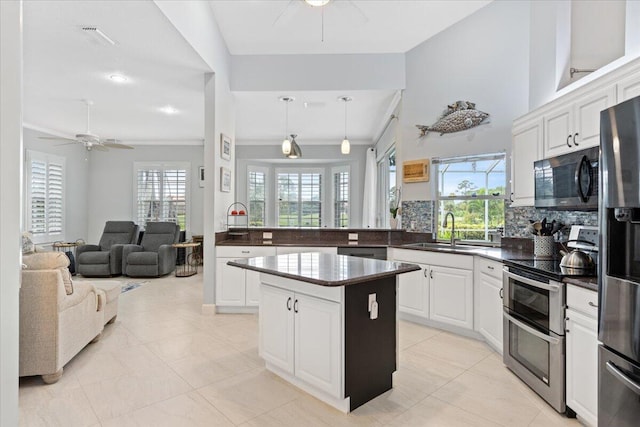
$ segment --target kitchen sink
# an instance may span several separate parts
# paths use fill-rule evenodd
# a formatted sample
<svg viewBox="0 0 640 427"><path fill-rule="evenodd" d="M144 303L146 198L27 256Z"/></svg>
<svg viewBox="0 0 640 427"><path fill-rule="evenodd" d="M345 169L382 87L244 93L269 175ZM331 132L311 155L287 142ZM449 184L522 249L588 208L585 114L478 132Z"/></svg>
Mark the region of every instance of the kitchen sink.
<svg viewBox="0 0 640 427"><path fill-rule="evenodd" d="M448 243L432 242L426 243L416 243L406 244L402 246L412 248L410 247L416 248L435 249L443 251L470 251L482 248L481 246L460 244L456 244L454 248Z"/></svg>

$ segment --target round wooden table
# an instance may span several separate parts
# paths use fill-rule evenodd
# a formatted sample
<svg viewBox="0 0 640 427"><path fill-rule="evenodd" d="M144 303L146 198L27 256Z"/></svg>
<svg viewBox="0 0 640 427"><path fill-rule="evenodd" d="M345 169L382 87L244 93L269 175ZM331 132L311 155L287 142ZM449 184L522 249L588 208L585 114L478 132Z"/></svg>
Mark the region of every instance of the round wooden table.
<svg viewBox="0 0 640 427"><path fill-rule="evenodd" d="M201 263L201 257L198 253L194 253L193 249L200 246L200 242L183 242L171 245L176 248L185 248L185 255L184 264L176 266L175 275L177 277L189 277L197 274L198 265Z"/></svg>

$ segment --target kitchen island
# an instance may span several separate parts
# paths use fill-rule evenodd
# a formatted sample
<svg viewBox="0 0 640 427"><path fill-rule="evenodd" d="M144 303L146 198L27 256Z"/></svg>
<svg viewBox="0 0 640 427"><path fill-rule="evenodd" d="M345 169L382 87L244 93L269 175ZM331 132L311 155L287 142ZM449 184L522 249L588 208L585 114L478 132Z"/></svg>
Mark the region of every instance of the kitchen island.
<svg viewBox="0 0 640 427"><path fill-rule="evenodd" d="M418 265L313 252L251 258L229 261L228 265L260 272L259 331L259 354L265 360L267 369L314 396L344 412L349 412L392 388L392 374L396 371L397 355L397 275L420 269Z"/></svg>

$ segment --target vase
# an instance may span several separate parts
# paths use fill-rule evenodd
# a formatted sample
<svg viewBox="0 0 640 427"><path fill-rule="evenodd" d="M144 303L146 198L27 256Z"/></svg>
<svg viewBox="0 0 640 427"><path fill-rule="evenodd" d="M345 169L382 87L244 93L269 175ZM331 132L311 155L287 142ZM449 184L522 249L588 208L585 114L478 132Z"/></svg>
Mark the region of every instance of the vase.
<svg viewBox="0 0 640 427"><path fill-rule="evenodd" d="M390 218L390 228L393 229L397 229L398 223L398 218L392 218L394 217Z"/></svg>
<svg viewBox="0 0 640 427"><path fill-rule="evenodd" d="M554 248L555 242L553 236L534 236L534 256L538 258L552 258L554 254Z"/></svg>

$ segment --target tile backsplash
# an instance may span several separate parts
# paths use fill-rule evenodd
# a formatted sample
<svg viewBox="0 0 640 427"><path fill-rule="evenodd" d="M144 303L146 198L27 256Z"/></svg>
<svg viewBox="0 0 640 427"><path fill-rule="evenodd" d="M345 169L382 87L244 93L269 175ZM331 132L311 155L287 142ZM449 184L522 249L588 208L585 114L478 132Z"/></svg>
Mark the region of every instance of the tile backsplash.
<svg viewBox="0 0 640 427"><path fill-rule="evenodd" d="M401 208L402 208L401 219L402 228L408 231L416 232L431 233L433 232L434 210L435 205L433 201L426 200L424 201L402 201Z"/></svg>
<svg viewBox="0 0 640 427"><path fill-rule="evenodd" d="M562 237L566 239L569 233L569 229L571 225L583 225L598 226L598 215L597 211L562 211L546 209L537 209L534 207L515 207L505 206L505 237L513 237L532 238L531 234L525 231L525 227L529 224L529 220L541 220L545 217L548 222L555 220L561 222L568 227L562 231Z"/></svg>
<svg viewBox="0 0 640 427"><path fill-rule="evenodd" d="M505 224L504 237L515 238L533 238L530 234L525 231L530 219L539 220L546 218L549 222L555 220L564 223L567 227L562 233L562 238L568 238L570 225L598 225L598 213L594 211L562 211L547 209L537 209L533 207L512 207L507 203L505 207ZM402 228L408 231L430 233L434 232L435 202L428 200L420 201L403 201L401 217Z"/></svg>

